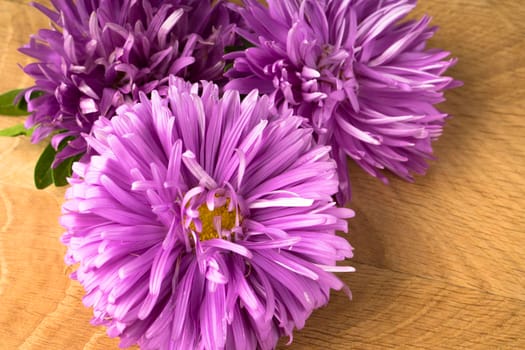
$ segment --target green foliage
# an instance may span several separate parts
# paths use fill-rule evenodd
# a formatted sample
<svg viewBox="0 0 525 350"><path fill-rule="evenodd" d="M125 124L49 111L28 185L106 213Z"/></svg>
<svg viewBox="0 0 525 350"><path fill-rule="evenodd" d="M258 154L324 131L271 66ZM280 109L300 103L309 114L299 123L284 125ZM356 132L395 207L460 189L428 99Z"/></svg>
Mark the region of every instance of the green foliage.
<svg viewBox="0 0 525 350"><path fill-rule="evenodd" d="M34 172L34 178L35 186L39 189L43 189L49 186L54 182L53 175L53 170L51 167L52 164L56 155L56 150L49 143L39 158L36 164Z"/></svg>
<svg viewBox="0 0 525 350"><path fill-rule="evenodd" d="M14 126L3 129L0 130L0 136L9 137L13 137L22 135L31 136L33 132L33 129L26 129L23 123L22 124L18 124Z"/></svg>
<svg viewBox="0 0 525 350"><path fill-rule="evenodd" d="M58 187L68 185L67 178L72 175L72 164L80 158L80 155L71 157L65 160L53 168L52 165L58 152L64 148L71 139L67 138L61 142L58 148L58 151L53 148L51 144L46 147L37 162L34 173L34 178L35 186L39 189L43 189L53 184Z"/></svg>
<svg viewBox="0 0 525 350"><path fill-rule="evenodd" d="M25 116L29 114L27 111L27 106L26 101L21 97L19 102L15 104L15 99L24 89L18 89L16 90L12 90L0 95L0 115L11 116ZM31 98L37 97L38 93L34 97L32 94Z"/></svg>

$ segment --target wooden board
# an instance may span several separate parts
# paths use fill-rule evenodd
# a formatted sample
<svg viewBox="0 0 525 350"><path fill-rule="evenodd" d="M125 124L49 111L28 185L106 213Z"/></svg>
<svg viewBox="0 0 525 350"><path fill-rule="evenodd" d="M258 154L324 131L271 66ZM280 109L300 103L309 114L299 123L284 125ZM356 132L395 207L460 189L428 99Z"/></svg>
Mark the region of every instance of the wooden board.
<svg viewBox="0 0 525 350"><path fill-rule="evenodd" d="M353 302L336 292L329 306L314 313L304 330L295 333L293 345L289 349L366 349L399 348L456 349L525 349L525 21L525 10L519 0L427 0L420 3L415 14L430 13L441 28L431 44L452 51L460 60L450 73L465 82L465 87L447 93L448 100L441 108L454 115L434 149L440 161L433 163L427 176L417 178L416 184L409 184L392 177L388 187L367 176L355 166L350 166L357 217L349 222L352 232L349 237L355 248L357 272L343 277L353 291ZM81 306L82 288L69 280L63 261L64 248L57 240L63 231L57 222L64 189L34 190L31 171L43 147L31 144L26 137L14 139L0 138L0 332L0 349L117 349L118 340L106 338L103 329L89 326L90 310ZM0 91L32 85L16 64L30 62L15 49L26 42L29 34L47 25L46 18L21 1L0 0ZM16 124L21 119L1 117L0 128Z"/></svg>

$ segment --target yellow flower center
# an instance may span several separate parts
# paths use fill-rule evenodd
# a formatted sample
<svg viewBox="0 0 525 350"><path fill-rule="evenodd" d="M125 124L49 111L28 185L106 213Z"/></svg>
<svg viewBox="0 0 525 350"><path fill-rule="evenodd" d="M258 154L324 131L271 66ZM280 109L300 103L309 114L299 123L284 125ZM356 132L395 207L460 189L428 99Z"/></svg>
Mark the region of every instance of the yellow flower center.
<svg viewBox="0 0 525 350"><path fill-rule="evenodd" d="M202 225L202 229L199 235L199 240L202 241L208 240L216 238L221 238L215 227L214 222L216 217L220 217L221 225L221 230L226 230L231 231L236 225L236 210L228 211L228 207L230 202L228 198L225 205L219 207L215 207L214 210L210 211L205 203L198 208L199 216ZM189 226L192 230L197 231L193 223Z"/></svg>

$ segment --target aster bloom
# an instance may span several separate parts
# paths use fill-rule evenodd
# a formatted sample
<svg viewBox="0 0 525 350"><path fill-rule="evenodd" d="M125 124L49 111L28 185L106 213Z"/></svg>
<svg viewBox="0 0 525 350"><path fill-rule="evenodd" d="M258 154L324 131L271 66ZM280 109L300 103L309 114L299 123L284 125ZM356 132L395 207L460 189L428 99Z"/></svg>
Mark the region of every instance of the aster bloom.
<svg viewBox="0 0 525 350"><path fill-rule="evenodd" d="M97 121L87 141L94 153L90 160L75 163L71 186L67 191L61 224L67 229L62 241L69 247L65 262L79 265L73 276L86 288L85 305L94 308L94 324L107 326L109 336L120 336L123 347L137 343L144 349L273 349L280 335L292 336L293 328L301 328L313 310L328 302L330 289L350 291L332 272L354 271L350 266L336 266L336 262L352 256L352 249L346 240L336 235L335 230L347 231L346 219L354 215L350 209L336 207L331 197L338 189L336 164L329 156L330 146L314 146L311 129L301 128L302 118L291 115L276 118L272 114L271 100L252 90L241 103L238 91L229 91L219 100L217 86L210 83L192 85L177 78L171 78L168 96L163 98L154 90L150 100L142 93L138 104L120 106L115 117Z"/></svg>
<svg viewBox="0 0 525 350"><path fill-rule="evenodd" d="M122 102L137 100L140 92L149 93L154 89L162 91L166 89L168 74L175 74L191 81L208 80L221 80L224 67L223 55L225 46L233 44L235 39L233 28L236 17L221 1L212 6L212 0L78 0L52 0L53 10L37 3L33 5L48 16L54 29L41 29L20 52L37 59L36 63L29 64L23 70L35 80L35 85L25 92L29 110L32 114L27 121L26 127L37 127L32 138L33 142L39 142L51 133L61 132L53 137L52 144L56 149L66 137L71 142L56 156L55 165L67 158L85 152L86 144L80 134L89 132L95 120L102 116L111 117ZM30 99L32 91L37 91L43 95L35 99Z"/></svg>
<svg viewBox="0 0 525 350"><path fill-rule="evenodd" d="M437 28L429 27L430 18L426 16L416 21L401 21L416 5L416 0L268 0L268 9L253 0L245 0L245 7L238 9L250 30L239 30L240 34L255 46L244 51L232 53L228 56L235 59L233 67L226 75L232 80L226 88L247 92L257 86L262 93L273 94L278 104L288 104L300 115L309 119L309 126L314 127L318 143L332 145L334 157L338 163L341 187L338 199L344 202L350 194L346 164L347 155L371 175L387 180L380 170L387 169L409 181L413 180L411 173L424 174L427 168L426 160L432 158L431 142L440 136L446 115L433 106L444 100L443 90L459 85L454 79L442 75L456 60L445 60L449 53L441 50L425 48L427 40L432 37Z"/></svg>

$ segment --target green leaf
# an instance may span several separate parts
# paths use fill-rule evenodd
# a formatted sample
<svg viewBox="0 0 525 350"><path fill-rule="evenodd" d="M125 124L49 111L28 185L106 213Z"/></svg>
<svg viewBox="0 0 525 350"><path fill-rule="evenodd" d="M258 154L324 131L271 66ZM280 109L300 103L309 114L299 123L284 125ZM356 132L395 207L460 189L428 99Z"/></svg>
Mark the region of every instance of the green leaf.
<svg viewBox="0 0 525 350"><path fill-rule="evenodd" d="M34 128L28 129L25 128L24 124L19 124L14 126L3 129L0 130L0 136L8 137L12 137L22 135L31 136L33 132Z"/></svg>
<svg viewBox="0 0 525 350"><path fill-rule="evenodd" d="M53 148L51 144L46 147L40 157L35 167L34 178L35 186L39 189L43 189L54 183L56 187L64 186L68 184L67 178L72 175L72 164L76 161L80 159L82 155L76 155L66 159L53 168L52 165L55 160L57 153L64 149L73 138L72 137L68 137L61 141L58 147L58 151Z"/></svg>
<svg viewBox="0 0 525 350"><path fill-rule="evenodd" d="M72 164L80 158L80 156L74 156L64 160L64 161L59 164L56 168L52 169L53 173L53 178L55 186L59 187L64 186L68 184L67 178L72 175Z"/></svg>
<svg viewBox="0 0 525 350"><path fill-rule="evenodd" d="M224 52L225 54L233 52L242 51L243 51L249 48L254 47L254 44L253 44L249 41L243 38L235 45L225 46L224 48Z"/></svg>
<svg viewBox="0 0 525 350"><path fill-rule="evenodd" d="M56 152L50 143L44 150L37 162L35 168L34 174L34 178L35 186L39 189L43 189L49 186L54 182L53 175L53 171L51 167L56 155Z"/></svg>
<svg viewBox="0 0 525 350"><path fill-rule="evenodd" d="M27 111L27 105L22 97L19 103L15 105L14 102L15 97L24 90L22 89L18 89L16 90L12 90L1 95L0 96L0 115L11 116L24 116L29 114Z"/></svg>
<svg viewBox="0 0 525 350"><path fill-rule="evenodd" d="M233 68L233 63L229 62L230 63L225 64L223 71L223 73L225 73L232 68Z"/></svg>

